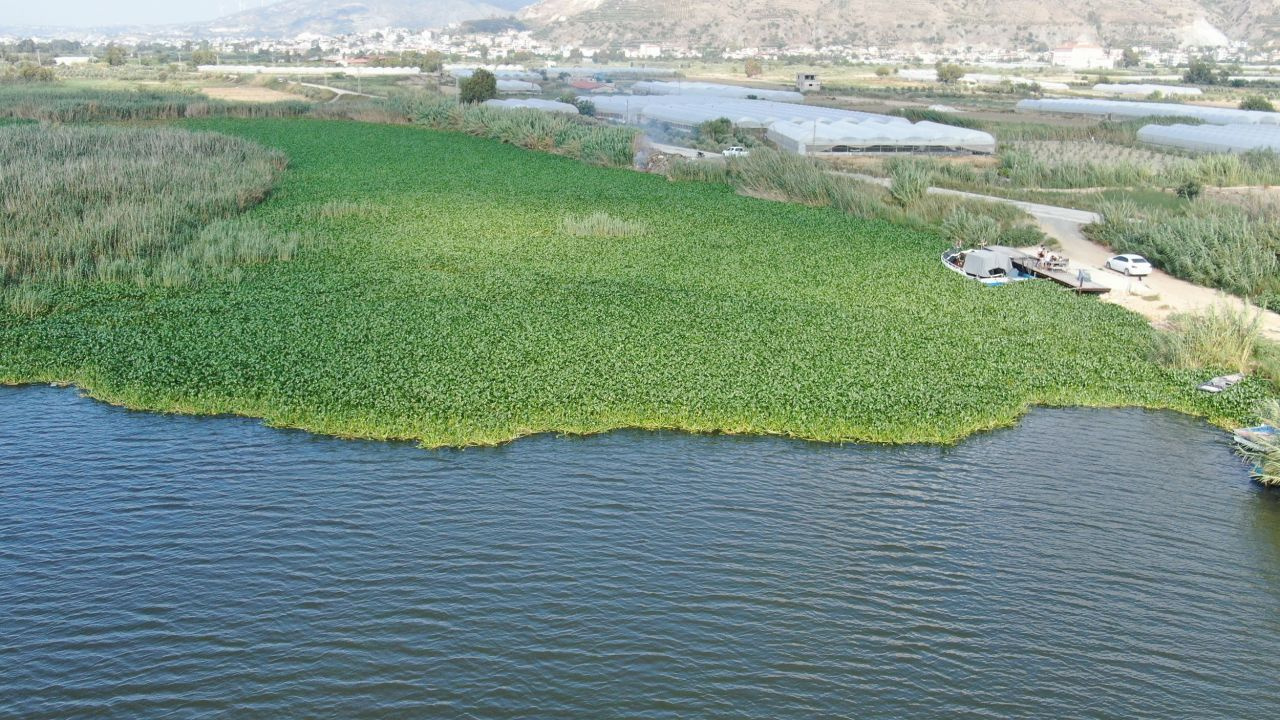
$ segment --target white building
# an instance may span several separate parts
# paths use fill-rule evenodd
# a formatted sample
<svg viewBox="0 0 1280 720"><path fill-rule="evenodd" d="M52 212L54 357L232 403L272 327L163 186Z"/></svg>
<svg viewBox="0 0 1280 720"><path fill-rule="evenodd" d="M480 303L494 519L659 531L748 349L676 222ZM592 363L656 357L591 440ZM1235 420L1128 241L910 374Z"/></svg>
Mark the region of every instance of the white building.
<svg viewBox="0 0 1280 720"><path fill-rule="evenodd" d="M64 66L87 64L91 62L93 58L89 56L59 56L54 58L55 65Z"/></svg>
<svg viewBox="0 0 1280 720"><path fill-rule="evenodd" d="M1051 62L1053 66L1064 67L1075 69L1102 69L1114 67L1114 61L1108 52L1103 48L1095 43L1083 41L1076 41L1056 48L1052 51Z"/></svg>

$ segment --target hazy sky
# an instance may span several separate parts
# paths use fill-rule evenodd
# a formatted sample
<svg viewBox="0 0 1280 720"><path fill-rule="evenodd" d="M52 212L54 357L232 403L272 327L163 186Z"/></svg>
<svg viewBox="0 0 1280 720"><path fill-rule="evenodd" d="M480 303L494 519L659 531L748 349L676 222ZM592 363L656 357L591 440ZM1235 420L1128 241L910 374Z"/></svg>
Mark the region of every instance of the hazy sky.
<svg viewBox="0 0 1280 720"><path fill-rule="evenodd" d="M83 26L126 24L157 24L206 20L256 6L271 4L271 0L0 0L0 25L7 26L36 25ZM528 3L524 0L488 0L489 4L512 9ZM432 0L404 0L408 2L429 2Z"/></svg>

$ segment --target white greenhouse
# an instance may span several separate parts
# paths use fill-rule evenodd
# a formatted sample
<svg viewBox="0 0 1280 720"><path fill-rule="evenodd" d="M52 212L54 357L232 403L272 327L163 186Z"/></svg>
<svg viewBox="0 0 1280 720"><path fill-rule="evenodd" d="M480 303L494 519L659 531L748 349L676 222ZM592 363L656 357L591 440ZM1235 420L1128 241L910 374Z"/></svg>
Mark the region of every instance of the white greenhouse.
<svg viewBox="0 0 1280 720"><path fill-rule="evenodd" d="M501 80L539 81L543 79L539 73L523 70L500 69L491 71L495 78ZM465 79L470 77L475 73L478 68L458 68L449 72L450 75L458 79Z"/></svg>
<svg viewBox="0 0 1280 720"><path fill-rule="evenodd" d="M885 117L883 121L875 119L829 123L820 121L808 122L781 121L771 124L766 136L781 149L800 154L831 153L890 153L899 152L941 154L953 153L976 154L990 154L995 152L996 142L993 136L984 132L924 121L916 123L892 121L900 119Z"/></svg>
<svg viewBox="0 0 1280 720"><path fill-rule="evenodd" d="M799 154L864 152L993 153L997 142L987 133L930 122L913 123L901 117L800 104L689 95L665 96L604 95L592 98L598 116L640 126L656 124L682 130L690 130L704 122L724 118L741 128L766 130L767 137L782 149Z"/></svg>
<svg viewBox="0 0 1280 720"><path fill-rule="evenodd" d="M1280 126L1256 124L1242 125L1147 125L1140 129L1137 135L1139 140L1150 144L1203 152L1228 153L1246 152L1252 150L1271 150L1280 152Z"/></svg>
<svg viewBox="0 0 1280 720"><path fill-rule="evenodd" d="M669 77L677 75L677 70L673 68L664 68L641 66L547 66L546 71L551 77L563 73L573 76L593 77L598 76L627 77L631 78L640 77Z"/></svg>
<svg viewBox="0 0 1280 720"><path fill-rule="evenodd" d="M1213 125L1248 124L1261 124L1280 125L1280 113L1265 112L1182 104L1075 98L1024 99L1017 103L1016 110L1024 111L1081 115L1107 118L1176 117L1190 117Z"/></svg>
<svg viewBox="0 0 1280 720"><path fill-rule="evenodd" d="M602 95L591 98L598 116L630 124L664 123L682 129L691 129L704 122L728 117L738 127L761 129L779 121L815 121L833 122L871 118L879 118L907 122L905 119L863 112L783 102L690 95L671 96L615 95Z"/></svg>
<svg viewBox="0 0 1280 720"><path fill-rule="evenodd" d="M1199 88L1182 86L1140 83L1118 83L1114 84L1100 83L1093 86L1093 91L1100 93L1115 95L1149 96L1157 92L1166 96L1198 96L1203 94Z"/></svg>
<svg viewBox="0 0 1280 720"><path fill-rule="evenodd" d="M801 93L791 90L772 90L714 83L674 81L639 81L632 86L632 92L636 94L663 95L693 95L725 98L758 99L778 102L803 103L804 97Z"/></svg>
<svg viewBox="0 0 1280 720"><path fill-rule="evenodd" d="M496 82L496 88L497 92L505 94L536 94L541 92L542 88L536 83L528 82L520 80L514 80L498 79Z"/></svg>
<svg viewBox="0 0 1280 720"><path fill-rule="evenodd" d="M548 112L570 114L576 115L580 114L578 108L574 105L567 103L531 98L525 99L492 99L485 101L482 105L503 109L532 109Z"/></svg>

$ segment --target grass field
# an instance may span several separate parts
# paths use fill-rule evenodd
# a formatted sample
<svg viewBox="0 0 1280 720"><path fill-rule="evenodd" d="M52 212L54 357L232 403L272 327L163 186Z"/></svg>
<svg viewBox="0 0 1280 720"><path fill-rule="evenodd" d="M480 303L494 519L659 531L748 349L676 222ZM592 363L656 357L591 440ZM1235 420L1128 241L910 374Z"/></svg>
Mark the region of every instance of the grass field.
<svg viewBox="0 0 1280 720"><path fill-rule="evenodd" d="M211 119L185 125L237 135L286 152L291 165L270 197L248 215L274 232L303 234L295 259L248 267L239 280L173 288L104 282L58 290L58 310L31 319L0 312L0 382L70 381L107 400L150 410L249 414L282 425L347 436L416 439L428 445L486 444L540 431L595 432L624 426L794 435L823 440L944 441L1013 421L1032 403L1164 407L1225 419L1247 417L1267 386L1252 378L1231 393L1211 397L1190 389L1200 373L1165 369L1149 360L1153 330L1136 314L1038 282L995 290L942 269L937 256L947 243L936 235L820 208L742 197L724 184L677 183L627 170L599 167L456 133L345 122ZM600 212L609 217L588 224L627 232L581 231L582 221Z"/></svg>

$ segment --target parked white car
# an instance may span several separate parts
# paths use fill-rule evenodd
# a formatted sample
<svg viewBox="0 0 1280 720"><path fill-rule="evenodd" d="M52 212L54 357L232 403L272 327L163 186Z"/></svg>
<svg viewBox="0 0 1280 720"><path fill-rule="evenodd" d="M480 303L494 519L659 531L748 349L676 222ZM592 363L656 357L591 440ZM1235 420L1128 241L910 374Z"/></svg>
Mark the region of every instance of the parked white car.
<svg viewBox="0 0 1280 720"><path fill-rule="evenodd" d="M749 155L750 151L741 146L734 146L726 148L723 152L724 157L745 157Z"/></svg>
<svg viewBox="0 0 1280 720"><path fill-rule="evenodd" d="M1146 276L1152 272L1152 265L1144 257L1134 254L1122 254L1110 258L1106 263L1106 268L1131 276Z"/></svg>

